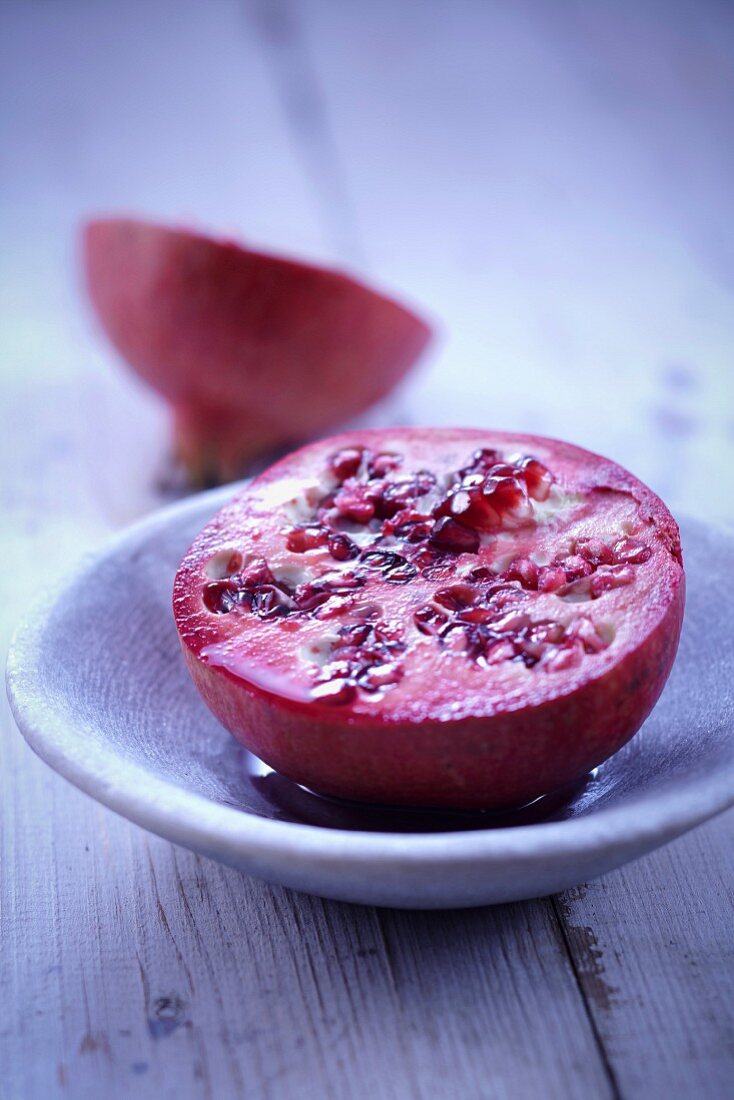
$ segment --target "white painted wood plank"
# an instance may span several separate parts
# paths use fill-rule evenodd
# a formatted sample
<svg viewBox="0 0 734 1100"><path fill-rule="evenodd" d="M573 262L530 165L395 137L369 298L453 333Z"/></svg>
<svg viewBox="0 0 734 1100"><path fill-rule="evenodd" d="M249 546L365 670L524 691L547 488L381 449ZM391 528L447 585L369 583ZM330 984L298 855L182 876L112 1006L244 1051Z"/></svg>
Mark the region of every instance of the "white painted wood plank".
<svg viewBox="0 0 734 1100"><path fill-rule="evenodd" d="M589 885L568 892L557 900L582 986L620 1094L625 1097L714 1098L729 1096L734 1075L734 1013L732 1007L734 968L734 813L729 812L660 852Z"/></svg>

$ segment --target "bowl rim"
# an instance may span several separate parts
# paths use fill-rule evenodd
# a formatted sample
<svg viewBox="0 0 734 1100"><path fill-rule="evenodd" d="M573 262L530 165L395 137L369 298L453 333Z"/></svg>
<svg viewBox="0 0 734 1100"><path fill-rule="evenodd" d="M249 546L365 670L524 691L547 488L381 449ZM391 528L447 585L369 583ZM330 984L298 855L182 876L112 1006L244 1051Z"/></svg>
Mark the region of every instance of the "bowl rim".
<svg viewBox="0 0 734 1100"><path fill-rule="evenodd" d="M236 483L179 501L152 513L110 538L34 599L11 639L6 668L7 693L14 718L27 743L47 764L78 788L127 819L174 842L235 860L244 855L336 864L344 861L383 864L399 859L406 866L430 863L499 863L630 849L667 841L734 805L734 761L716 774L695 779L682 789L678 786L567 820L457 832L399 833L350 830L266 818L240 808L216 802L153 773L106 747L89 746L45 698L40 654L49 612L84 576L112 558L123 555L177 521L200 516L202 523L245 483ZM726 540L734 553L734 538L726 528L686 518L686 526ZM734 733L734 708L729 707L723 719Z"/></svg>

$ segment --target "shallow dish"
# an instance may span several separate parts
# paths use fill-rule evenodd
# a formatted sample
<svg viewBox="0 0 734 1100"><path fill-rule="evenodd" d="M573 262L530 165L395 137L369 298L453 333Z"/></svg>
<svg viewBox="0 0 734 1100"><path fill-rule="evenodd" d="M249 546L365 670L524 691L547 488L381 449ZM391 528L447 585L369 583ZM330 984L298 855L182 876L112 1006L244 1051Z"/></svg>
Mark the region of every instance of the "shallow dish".
<svg viewBox="0 0 734 1100"><path fill-rule="evenodd" d="M122 534L35 605L15 635L8 662L8 691L17 723L32 748L58 772L110 808L169 840L268 880L327 897L388 906L434 908L488 904L549 894L602 874L657 847L734 804L734 594L731 589L734 537L690 521L681 531L688 578L687 611L679 655L661 700L637 736L585 782L508 814L435 813L362 807L320 798L273 773L238 746L205 708L186 672L171 613L170 596L175 567L196 533L233 491L230 486L161 511Z"/></svg>

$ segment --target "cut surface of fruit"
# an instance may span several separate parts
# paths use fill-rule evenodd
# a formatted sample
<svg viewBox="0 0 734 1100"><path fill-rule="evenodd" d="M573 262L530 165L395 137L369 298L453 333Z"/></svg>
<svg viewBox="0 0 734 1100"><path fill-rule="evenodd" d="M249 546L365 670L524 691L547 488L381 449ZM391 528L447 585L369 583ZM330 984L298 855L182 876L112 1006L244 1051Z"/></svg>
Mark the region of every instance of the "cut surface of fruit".
<svg viewBox="0 0 734 1100"><path fill-rule="evenodd" d="M175 617L189 668L208 705L237 738L275 769L321 793L382 803L486 808L516 806L577 778L608 757L635 733L659 696L675 656L683 614L684 580L677 526L661 500L622 467L569 444L537 437L461 429L397 429L355 433L320 441L286 457L248 485L201 533L179 567L174 589Z"/></svg>
<svg viewBox="0 0 734 1100"><path fill-rule="evenodd" d="M212 482L238 476L253 457L279 446L301 440L355 416L387 395L416 361L430 339L430 328L405 307L342 273L246 249L234 243L129 218L105 218L87 224L83 238L83 260L90 299L109 339L130 367L171 404L176 449L195 482Z"/></svg>

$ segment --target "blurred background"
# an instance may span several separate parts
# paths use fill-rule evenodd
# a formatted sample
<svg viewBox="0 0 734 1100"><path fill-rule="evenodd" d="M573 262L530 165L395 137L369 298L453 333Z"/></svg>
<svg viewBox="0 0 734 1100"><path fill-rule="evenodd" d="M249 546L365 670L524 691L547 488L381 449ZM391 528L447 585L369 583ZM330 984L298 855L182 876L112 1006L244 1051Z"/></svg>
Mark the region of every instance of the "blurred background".
<svg viewBox="0 0 734 1100"><path fill-rule="evenodd" d="M92 212L129 211L234 235L251 244L344 267L413 303L441 327L431 353L378 418L419 423L466 424L547 433L599 450L626 464L664 496L674 510L714 520L734 519L728 475L734 462L734 5L719 0L513 2L386 0L250 0L103 3L90 0L2 0L0 58L2 177L0 440L3 498L28 529L53 518L55 543L71 550L160 503L159 476L168 446L165 409L119 363L93 323L82 293L75 250L78 223Z"/></svg>

